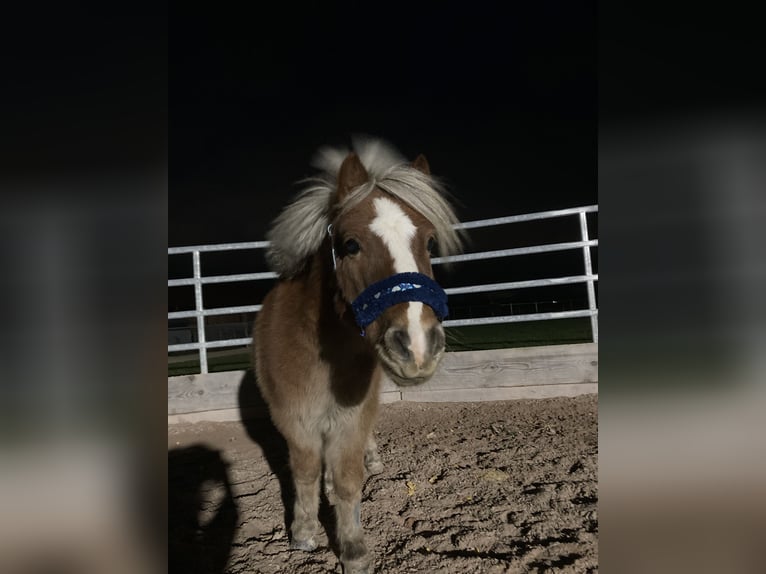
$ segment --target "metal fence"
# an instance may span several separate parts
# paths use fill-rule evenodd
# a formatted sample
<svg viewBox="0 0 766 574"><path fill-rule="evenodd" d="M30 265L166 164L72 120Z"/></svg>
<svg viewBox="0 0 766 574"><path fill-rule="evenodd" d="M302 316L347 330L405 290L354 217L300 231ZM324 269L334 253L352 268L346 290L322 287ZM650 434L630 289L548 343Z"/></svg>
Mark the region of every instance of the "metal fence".
<svg viewBox="0 0 766 574"><path fill-rule="evenodd" d="M533 321L585 317L590 317L593 341L598 343L597 309L594 284L599 276L592 271L591 247L598 246L598 240L589 238L587 214L599 211L597 205L587 206L502 217L459 223L456 228L473 229L531 221L564 217L579 217L580 239L575 241L470 253L446 257L432 258L432 264L437 265L449 262L472 261L568 250L582 250L584 274L571 276L445 288L448 295L489 292L578 283L586 283L589 309L470 318L443 321L443 326L450 327ZM266 272L210 276L203 276L201 268L201 253L266 248L270 244L265 241L174 247L168 248L168 255L192 254L193 278L169 279L167 287L194 286L195 310L168 313L168 320L188 318L196 318L198 338L197 342L168 345L168 352L198 350L201 373L208 373L207 349L250 345L252 337L207 341L205 327L205 317L211 316L258 312L261 304L205 309L203 299L202 285L276 279L277 275L272 272Z"/></svg>

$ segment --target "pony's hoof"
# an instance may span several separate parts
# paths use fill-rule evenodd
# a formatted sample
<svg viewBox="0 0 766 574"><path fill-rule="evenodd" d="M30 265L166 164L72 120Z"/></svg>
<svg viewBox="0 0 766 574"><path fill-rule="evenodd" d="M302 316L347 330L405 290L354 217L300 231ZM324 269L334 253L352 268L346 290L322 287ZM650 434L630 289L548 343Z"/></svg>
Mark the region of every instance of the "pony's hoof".
<svg viewBox="0 0 766 574"><path fill-rule="evenodd" d="M339 557L342 565L343 574L372 574L373 556L368 550L364 542L360 540L345 544Z"/></svg>
<svg viewBox="0 0 766 574"><path fill-rule="evenodd" d="M378 460L370 461L365 464L366 469L370 475L374 475L381 474L384 469L383 463Z"/></svg>
<svg viewBox="0 0 766 574"><path fill-rule="evenodd" d="M373 561L371 556L368 555L363 558L351 561L341 561L343 574L372 574Z"/></svg>
<svg viewBox="0 0 766 574"><path fill-rule="evenodd" d="M299 550L303 551L310 552L316 549L318 545L314 538L313 537L306 539L295 539L291 540L290 544L290 548L295 550Z"/></svg>

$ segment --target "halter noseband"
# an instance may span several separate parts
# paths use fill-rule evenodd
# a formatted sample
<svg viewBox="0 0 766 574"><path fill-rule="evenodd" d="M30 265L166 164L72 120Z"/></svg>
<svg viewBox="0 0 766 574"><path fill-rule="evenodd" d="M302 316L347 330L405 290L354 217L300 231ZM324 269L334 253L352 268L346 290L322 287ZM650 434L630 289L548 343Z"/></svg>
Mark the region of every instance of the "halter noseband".
<svg viewBox="0 0 766 574"><path fill-rule="evenodd" d="M404 272L395 274L368 286L351 304L357 325L361 328L361 333L364 337L366 327L374 321L388 308L401 302L422 302L431 307L440 321L448 316L447 294L438 283L426 275L415 272ZM330 236L334 270L337 268L335 252L332 235L332 225L328 225L327 231Z"/></svg>
<svg viewBox="0 0 766 574"><path fill-rule="evenodd" d="M448 316L447 296L444 290L431 278L421 273L407 272L396 274L375 283L366 288L351 304L357 323L363 330L376 319L389 307L399 303L412 301L425 303L431 307L440 321Z"/></svg>

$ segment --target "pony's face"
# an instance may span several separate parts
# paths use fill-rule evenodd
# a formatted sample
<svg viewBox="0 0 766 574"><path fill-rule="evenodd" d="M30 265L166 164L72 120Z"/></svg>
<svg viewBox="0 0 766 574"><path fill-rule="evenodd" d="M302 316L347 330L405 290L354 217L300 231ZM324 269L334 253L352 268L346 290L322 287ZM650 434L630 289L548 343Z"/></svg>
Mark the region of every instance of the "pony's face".
<svg viewBox="0 0 766 574"><path fill-rule="evenodd" d="M430 258L435 246L436 230L426 218L404 202L378 189L374 189L365 199L342 213L334 222L332 239L337 259L336 276L342 298L349 303L359 296L368 286L399 273L415 272L434 278ZM434 374L446 346L444 331L434 311L429 305L414 300L391 305L365 329L365 337L374 347L387 374L397 385L408 386L425 382ZM339 175L339 192L368 180L361 164L354 155L344 162ZM419 158L413 165L416 169L429 170L424 159Z"/></svg>

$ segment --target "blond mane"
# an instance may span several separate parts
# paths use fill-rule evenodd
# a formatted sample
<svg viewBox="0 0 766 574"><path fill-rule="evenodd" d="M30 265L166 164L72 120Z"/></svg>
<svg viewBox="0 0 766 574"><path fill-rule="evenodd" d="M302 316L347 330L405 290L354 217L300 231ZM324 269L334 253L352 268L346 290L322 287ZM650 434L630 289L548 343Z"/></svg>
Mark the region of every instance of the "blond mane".
<svg viewBox="0 0 766 574"><path fill-rule="evenodd" d="M292 277L303 268L308 258L318 251L334 216L363 201L373 190L377 188L404 202L423 215L434 226L440 257L460 252L463 243L460 231L455 229L458 220L448 200L445 186L438 179L415 168L393 147L380 139L354 138L352 149L324 147L319 150L312 163L321 173L304 181L306 186L274 221L267 235L270 245L266 254L270 268L282 277ZM367 182L353 190L340 205L336 204L337 176L340 166L350 151L356 152L370 177Z"/></svg>

